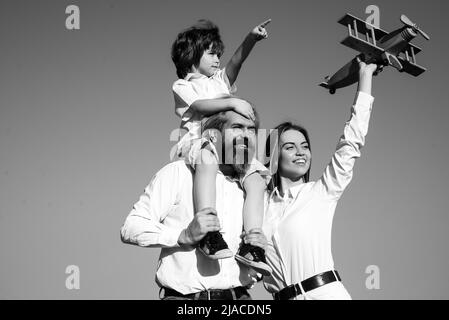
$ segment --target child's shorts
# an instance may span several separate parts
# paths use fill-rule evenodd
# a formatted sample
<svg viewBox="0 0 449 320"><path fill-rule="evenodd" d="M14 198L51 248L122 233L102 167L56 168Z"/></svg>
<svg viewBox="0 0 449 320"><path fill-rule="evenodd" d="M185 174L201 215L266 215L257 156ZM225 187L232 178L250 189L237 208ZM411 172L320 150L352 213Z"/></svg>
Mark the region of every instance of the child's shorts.
<svg viewBox="0 0 449 320"><path fill-rule="evenodd" d="M193 142L185 158L188 163L195 169L195 166L200 163L200 155L202 149L208 150L213 154L217 164L219 162L219 158L218 153L214 144L208 139L203 137L194 141ZM257 172L260 174L265 181L267 186L271 179L270 171L259 161L255 157L254 156L248 169L244 175L239 176L239 181L243 188L244 180L250 175Z"/></svg>

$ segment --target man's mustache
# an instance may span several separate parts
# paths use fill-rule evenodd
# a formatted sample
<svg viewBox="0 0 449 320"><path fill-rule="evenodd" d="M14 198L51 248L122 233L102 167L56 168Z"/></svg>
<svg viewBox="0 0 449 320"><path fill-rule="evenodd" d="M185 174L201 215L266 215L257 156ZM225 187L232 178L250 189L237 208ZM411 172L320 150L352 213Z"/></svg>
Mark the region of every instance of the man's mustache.
<svg viewBox="0 0 449 320"><path fill-rule="evenodd" d="M249 140L246 136L245 138L233 138L232 143L233 148L235 149L237 145L243 145L247 148L245 149L248 150L253 147L252 144L250 146Z"/></svg>

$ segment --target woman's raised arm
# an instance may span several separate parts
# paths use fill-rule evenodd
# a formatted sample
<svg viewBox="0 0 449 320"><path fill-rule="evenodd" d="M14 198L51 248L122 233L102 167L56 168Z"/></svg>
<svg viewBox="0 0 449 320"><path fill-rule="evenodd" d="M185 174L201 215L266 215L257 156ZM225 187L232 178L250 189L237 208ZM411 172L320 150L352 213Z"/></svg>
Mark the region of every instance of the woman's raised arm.
<svg viewBox="0 0 449 320"><path fill-rule="evenodd" d="M334 198L338 199L352 179L355 160L361 156L360 149L364 146L367 133L370 116L374 99L371 95L372 77L377 67L374 63L367 65L359 59L359 81L354 103L352 107L350 119L346 123L343 134L340 138L335 152L330 162L326 167L322 176L317 182L318 186L322 188L325 193Z"/></svg>

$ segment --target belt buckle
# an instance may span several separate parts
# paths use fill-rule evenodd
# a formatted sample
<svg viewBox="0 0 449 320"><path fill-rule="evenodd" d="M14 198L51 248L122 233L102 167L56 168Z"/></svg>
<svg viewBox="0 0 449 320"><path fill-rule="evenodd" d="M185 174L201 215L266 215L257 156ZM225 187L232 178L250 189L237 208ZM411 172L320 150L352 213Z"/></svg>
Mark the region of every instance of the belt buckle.
<svg viewBox="0 0 449 320"><path fill-rule="evenodd" d="M293 285L294 290L295 294L295 298L296 297L302 294L301 287L300 289L299 283L298 285L297 283Z"/></svg>
<svg viewBox="0 0 449 320"><path fill-rule="evenodd" d="M332 272L335 277L336 281L341 281L341 277L340 279L338 272L336 270L332 270Z"/></svg>

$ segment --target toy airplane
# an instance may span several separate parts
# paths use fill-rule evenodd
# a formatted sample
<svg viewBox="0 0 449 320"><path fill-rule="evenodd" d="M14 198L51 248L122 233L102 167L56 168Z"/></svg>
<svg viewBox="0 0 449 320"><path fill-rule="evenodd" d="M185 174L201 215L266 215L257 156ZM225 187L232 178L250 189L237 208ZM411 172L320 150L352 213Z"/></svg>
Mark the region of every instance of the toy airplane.
<svg viewBox="0 0 449 320"><path fill-rule="evenodd" d="M345 16L338 21L342 25L347 26L349 34L341 43L351 48L360 52L366 63L375 63L382 66L392 66L401 72L405 72L417 77L427 69L417 64L415 55L422 50L409 42L413 39L420 33L426 40L430 40L430 37L420 29L403 14L400 19L404 26L396 30L389 33L347 13ZM336 89L348 86L358 81L358 69L357 60L353 59L339 70L331 77L325 77L325 81L319 84L321 86L329 90L331 94L335 93Z"/></svg>

